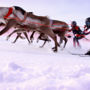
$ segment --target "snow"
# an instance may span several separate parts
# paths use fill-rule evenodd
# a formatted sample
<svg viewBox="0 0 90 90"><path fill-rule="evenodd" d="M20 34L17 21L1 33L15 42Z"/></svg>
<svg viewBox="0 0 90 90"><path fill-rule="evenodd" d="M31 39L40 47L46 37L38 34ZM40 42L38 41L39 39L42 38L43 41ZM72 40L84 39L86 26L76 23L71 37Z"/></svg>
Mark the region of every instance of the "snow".
<svg viewBox="0 0 90 90"><path fill-rule="evenodd" d="M15 36L13 36L8 40L10 41L6 41L6 38L7 34L0 36L0 90L90 90L90 56L86 57L81 57L77 55L71 55L70 52L77 53L81 54L87 52L90 48L90 42L85 40L86 39L80 40L81 47L83 48L74 48L72 43L72 39L69 39L67 45L65 49L63 50L60 48L58 48L58 52L56 53L54 53L51 49L53 46L53 42L47 43L46 44L44 48L39 48L40 45L42 45L43 41L39 41L39 43L36 43L36 37L33 43L29 45L27 41L28 40L23 40L19 39L15 44L11 43L14 40ZM90 35L88 35L87 38L90 39Z"/></svg>
<svg viewBox="0 0 90 90"><path fill-rule="evenodd" d="M85 37L89 39L89 42L85 39L80 40L81 48L74 48L73 46L72 39L69 39L66 47L63 51L62 48L58 48L58 51L59 52L55 53L50 49L54 46L53 42L47 43L46 44L44 48L39 48L39 46L44 42L40 41L38 42L40 43L36 43L36 37L33 43L29 45L27 41L28 40L23 40L19 39L15 44L12 43L15 38L15 35L12 36L9 40L10 41L6 41L6 37L10 32L4 35L0 36L0 90L90 90L90 56L82 57L81 57L77 55L71 55L70 53L82 54L87 52L90 48L90 35L89 35ZM85 24L85 19L90 16L89 7L90 7L89 2L89 0L42 0L38 0L38 2L35 0L0 0L0 5L5 7L9 6L19 6L29 12L34 12L36 15L47 16L51 19L53 19L67 22L70 25L72 21L77 21L78 25L81 26L82 29ZM0 29L1 31L1 26Z"/></svg>

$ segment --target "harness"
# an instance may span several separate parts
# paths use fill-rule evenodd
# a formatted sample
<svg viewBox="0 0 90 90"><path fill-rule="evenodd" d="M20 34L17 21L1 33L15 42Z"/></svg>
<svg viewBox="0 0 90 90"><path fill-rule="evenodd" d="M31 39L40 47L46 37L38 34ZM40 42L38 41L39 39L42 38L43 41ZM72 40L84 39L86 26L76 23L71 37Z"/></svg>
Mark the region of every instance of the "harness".
<svg viewBox="0 0 90 90"><path fill-rule="evenodd" d="M9 8L8 12L4 17L4 19L8 19L8 17L12 14L13 10L12 6L11 8Z"/></svg>
<svg viewBox="0 0 90 90"><path fill-rule="evenodd" d="M24 15L24 19L21 20L16 14L13 15L17 18L13 18L21 22L25 22L27 15L27 11Z"/></svg>
<svg viewBox="0 0 90 90"><path fill-rule="evenodd" d="M4 16L4 19L15 19L21 22L25 22L27 15L27 13L25 13L24 18L22 21L16 14L14 14L15 18L9 17L13 12L13 8L11 7L10 7L7 14Z"/></svg>

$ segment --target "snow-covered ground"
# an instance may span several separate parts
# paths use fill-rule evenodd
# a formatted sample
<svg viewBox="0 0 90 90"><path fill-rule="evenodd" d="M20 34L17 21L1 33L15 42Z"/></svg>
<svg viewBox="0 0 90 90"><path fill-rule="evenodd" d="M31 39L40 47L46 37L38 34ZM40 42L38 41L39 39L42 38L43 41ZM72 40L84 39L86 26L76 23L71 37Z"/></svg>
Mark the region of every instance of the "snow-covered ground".
<svg viewBox="0 0 90 90"><path fill-rule="evenodd" d="M82 54L88 52L86 51L90 49L90 41L85 40L80 40L80 45L81 43L82 48L74 48L72 43L72 39L69 39L66 47L63 51L61 48L58 48L58 52L54 53L51 49L53 46L53 42L47 43L44 48L39 48L39 46L44 42L40 41L38 42L40 43L36 43L36 38L33 43L29 45L27 41L28 40L23 40L19 39L15 44L11 43L14 40L15 36L13 36L8 40L10 41L6 41L6 36L9 34L4 34L6 35L0 36L0 90L90 90L90 56L85 57L81 57L78 55L71 55L70 52L75 53ZM89 13L90 4L90 0L37 0L39 1L33 0L0 0L0 7L15 6L19 6L29 12L34 12L36 16L37 15L43 16L47 16L51 19L53 19L67 22L70 25L73 20L77 21L77 23L82 29L85 24L86 17L90 17L90 11ZM88 35L87 38L90 39L90 35ZM0 29L1 31L1 26Z"/></svg>
<svg viewBox="0 0 90 90"><path fill-rule="evenodd" d="M28 40L23 40L19 39L15 44L11 43L14 40L15 36L13 36L8 40L10 41L6 41L6 36L8 35L2 35L4 36L0 36L0 90L90 90L90 56L86 57L81 57L77 55L71 55L70 52L82 54L86 52L87 52L88 49L90 49L90 40L89 42L83 39L84 40L80 40L80 45L81 43L82 48L74 48L72 43L72 39L69 39L67 45L65 49L63 50L60 48L58 48L58 52L56 53L54 53L51 49L53 46L53 42L49 43L46 44L44 48L39 48L40 44L41 46L43 42L41 41L38 42L40 43L36 43L36 38L33 43L29 45L27 41ZM86 37L90 39L90 35L89 35Z"/></svg>

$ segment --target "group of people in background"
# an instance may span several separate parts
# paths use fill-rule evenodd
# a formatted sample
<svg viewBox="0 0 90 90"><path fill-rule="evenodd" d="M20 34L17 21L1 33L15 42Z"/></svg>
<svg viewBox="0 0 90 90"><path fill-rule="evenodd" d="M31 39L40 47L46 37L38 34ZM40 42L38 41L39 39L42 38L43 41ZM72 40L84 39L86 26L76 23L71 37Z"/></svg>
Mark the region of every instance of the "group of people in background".
<svg viewBox="0 0 90 90"><path fill-rule="evenodd" d="M71 27L70 32L71 30L74 36L73 39L73 46L76 47L76 45L80 47L81 47L79 41L81 39L86 37L84 36L90 34L90 30L89 32L90 26L90 17L88 17L85 22L84 31L81 30L79 26L78 26L76 21L72 21L71 23Z"/></svg>

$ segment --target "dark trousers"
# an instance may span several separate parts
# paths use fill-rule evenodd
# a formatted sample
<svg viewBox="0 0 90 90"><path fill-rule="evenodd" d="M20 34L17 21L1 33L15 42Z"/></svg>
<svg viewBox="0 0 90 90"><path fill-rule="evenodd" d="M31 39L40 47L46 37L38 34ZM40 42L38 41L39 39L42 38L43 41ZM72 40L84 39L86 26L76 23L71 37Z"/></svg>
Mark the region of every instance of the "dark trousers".
<svg viewBox="0 0 90 90"><path fill-rule="evenodd" d="M77 37L75 36L73 39L73 44L75 48L77 43L77 46L81 47L80 46L79 40L83 38L83 36Z"/></svg>

